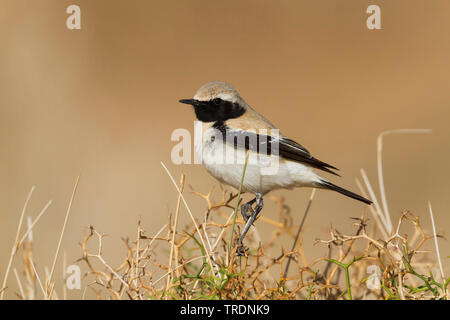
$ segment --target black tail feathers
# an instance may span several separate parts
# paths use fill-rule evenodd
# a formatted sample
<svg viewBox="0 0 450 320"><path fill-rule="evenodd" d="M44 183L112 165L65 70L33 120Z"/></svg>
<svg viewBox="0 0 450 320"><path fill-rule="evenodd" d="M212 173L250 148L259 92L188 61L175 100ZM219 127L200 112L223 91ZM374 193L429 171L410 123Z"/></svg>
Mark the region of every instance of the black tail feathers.
<svg viewBox="0 0 450 320"><path fill-rule="evenodd" d="M322 180L320 184L321 187L335 191L351 198L358 200L367 204L369 205L373 204L371 203L373 202L359 195L345 189L333 184L332 183L325 180Z"/></svg>

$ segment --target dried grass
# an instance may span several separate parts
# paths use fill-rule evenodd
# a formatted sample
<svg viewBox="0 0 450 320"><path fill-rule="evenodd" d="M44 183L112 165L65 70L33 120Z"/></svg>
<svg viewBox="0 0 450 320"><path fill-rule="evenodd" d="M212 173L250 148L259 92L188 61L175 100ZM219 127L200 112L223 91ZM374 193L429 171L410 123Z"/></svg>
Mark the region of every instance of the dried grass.
<svg viewBox="0 0 450 320"><path fill-rule="evenodd" d="M431 203L429 209L433 230L433 234L427 234L422 227L418 216L407 211L403 212L394 229L389 211L383 180L381 157L383 136L393 133L429 132L425 130L393 130L380 134L378 141L378 173L381 201L380 205L366 173L361 169L364 185L357 181L363 195L367 197L367 192L376 205L369 207L374 223L364 215L353 219L354 233L345 235L332 226L328 239L317 239L315 243L328 251L326 255L309 262L303 249L303 224L313 200L314 190L308 203L300 226L294 225L291 211L282 197L269 196L278 208L277 220L261 216L258 223L266 224L272 231L270 237L261 239L256 228L252 227L246 239L247 255L243 257L237 256L234 247L229 245L238 238L245 221L235 215L239 202L239 196L221 187L219 202L214 199L217 195L212 190L205 195L190 188L191 193L205 200L206 209L201 219L197 221L183 194L186 176L182 175L178 186L167 167L162 164L177 192L177 200L174 222L169 212L167 224L161 227L155 235L148 235L139 218L135 240L122 239L126 254L119 265L113 267L103 256L104 234L91 226L81 243L81 256L77 262L85 271L81 299L94 297L98 299L131 299L135 300L158 299L275 299L400 299L404 300L447 299L450 279L445 277L437 239L443 237L437 233ZM50 201L20 238L23 219L34 188L29 193L19 220L19 225L0 293L2 299L6 291L9 271L13 269L19 292L14 293L20 299L59 299L53 277L62 239L78 182L77 180L70 201L50 273L46 267L46 277L43 283L34 262L32 238L28 236L34 226L51 205ZM180 228L179 222L181 202L189 214L190 222ZM22 255L23 271L18 272L14 266L14 258L19 251ZM423 248L429 240L434 245L437 261ZM283 249L282 240L291 237L290 252ZM67 287L62 284L63 298L67 299ZM439 271L439 280L435 276L434 269ZM282 252L275 256L270 252ZM67 262L64 254L64 267Z"/></svg>

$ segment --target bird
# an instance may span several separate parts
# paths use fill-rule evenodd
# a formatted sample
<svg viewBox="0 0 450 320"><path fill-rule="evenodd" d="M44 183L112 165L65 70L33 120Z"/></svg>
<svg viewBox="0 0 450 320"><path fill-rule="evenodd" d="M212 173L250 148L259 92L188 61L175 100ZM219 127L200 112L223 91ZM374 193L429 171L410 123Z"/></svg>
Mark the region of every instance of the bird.
<svg viewBox="0 0 450 320"><path fill-rule="evenodd" d="M313 157L305 147L284 135L272 123L246 103L235 88L231 84L220 81L212 81L204 84L198 89L193 98L179 100L180 103L187 104L193 107L197 119L201 126L201 136L195 144L195 151L200 158L201 162L208 172L220 182L245 192L254 194L255 198L241 205L240 212L246 224L237 242L237 255L244 255L246 250L243 245L243 241L249 229L263 208L264 204L263 197L272 190L281 189L291 189L299 187L307 187L331 190L369 205L371 201L357 194L336 185L317 174L314 170L320 171L338 176L336 167ZM245 166L245 174L242 178Z"/></svg>

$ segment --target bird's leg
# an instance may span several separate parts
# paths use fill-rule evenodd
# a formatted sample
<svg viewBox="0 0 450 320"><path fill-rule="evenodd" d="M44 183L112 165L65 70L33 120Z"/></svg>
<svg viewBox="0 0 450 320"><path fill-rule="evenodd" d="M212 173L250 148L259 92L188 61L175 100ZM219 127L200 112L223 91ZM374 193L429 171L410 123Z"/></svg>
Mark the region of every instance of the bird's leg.
<svg viewBox="0 0 450 320"><path fill-rule="evenodd" d="M255 204L256 198L242 205L241 206L241 214L245 222L249 221L248 220L254 212L252 206L254 202Z"/></svg>
<svg viewBox="0 0 450 320"><path fill-rule="evenodd" d="M245 255L245 249L243 246L243 241L250 227L253 223L262 209L264 205L263 199L261 194L257 193L255 198L256 199L252 200L252 203L256 201L256 206L254 210L252 208L252 213L249 219L248 219L243 231L240 237L237 242L238 243L237 254L240 255ZM250 204L250 208L251 210L251 206Z"/></svg>

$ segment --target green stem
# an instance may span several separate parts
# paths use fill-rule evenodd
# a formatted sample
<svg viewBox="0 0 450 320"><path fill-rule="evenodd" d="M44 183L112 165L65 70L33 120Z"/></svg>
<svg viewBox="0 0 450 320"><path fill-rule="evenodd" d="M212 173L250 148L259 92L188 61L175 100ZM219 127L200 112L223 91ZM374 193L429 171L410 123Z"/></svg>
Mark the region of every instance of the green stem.
<svg viewBox="0 0 450 320"><path fill-rule="evenodd" d="M348 267L345 268L346 281L348 297L349 300L352 300L351 287L350 283L350 279Z"/></svg>
<svg viewBox="0 0 450 320"><path fill-rule="evenodd" d="M351 287L349 272L349 267L354 263L357 261L362 259L364 257L362 256L360 257L355 257L352 261L347 264L343 264L343 263L333 259L326 259L329 261L343 268L345 273L346 279L346 283L348 298L350 300L352 300Z"/></svg>

